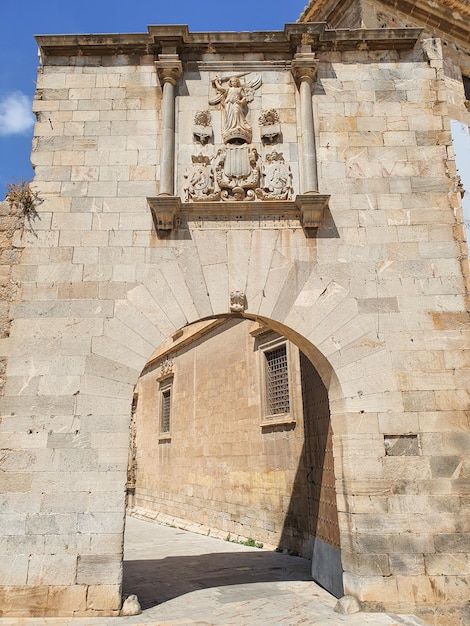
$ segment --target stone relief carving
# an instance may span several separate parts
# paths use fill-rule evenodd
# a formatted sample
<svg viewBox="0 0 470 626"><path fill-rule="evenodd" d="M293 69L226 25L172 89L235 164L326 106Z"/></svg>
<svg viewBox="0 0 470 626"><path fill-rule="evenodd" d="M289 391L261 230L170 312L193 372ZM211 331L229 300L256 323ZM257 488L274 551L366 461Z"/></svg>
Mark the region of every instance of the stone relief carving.
<svg viewBox="0 0 470 626"><path fill-rule="evenodd" d="M194 117L193 134L197 141L199 141L203 145L207 144L212 136L211 115L209 110L205 110L203 111L197 111Z"/></svg>
<svg viewBox="0 0 470 626"><path fill-rule="evenodd" d="M160 370L160 374L159 378L167 377L173 375L174 371L173 370L174 363L173 362L173 358L169 357L166 357L164 361L161 363Z"/></svg>
<svg viewBox="0 0 470 626"><path fill-rule="evenodd" d="M246 306L246 300L245 293L241 291L232 291L230 294L230 311L236 313L240 313L244 311Z"/></svg>
<svg viewBox="0 0 470 626"><path fill-rule="evenodd" d="M225 201L232 200L238 201L255 199L255 189L259 186L260 178L260 173L259 156L257 150L254 146L234 146L230 145L218 151L215 162L215 168L217 183L221 190L221 199Z"/></svg>
<svg viewBox="0 0 470 626"><path fill-rule="evenodd" d="M264 142L268 143L272 143L281 133L281 129L279 121L279 116L278 112L274 109L267 109L269 110L264 110L258 120L259 121L261 138Z"/></svg>
<svg viewBox="0 0 470 626"><path fill-rule="evenodd" d="M192 157L192 165L188 167L184 175L185 179L184 189L185 201L201 202L218 201L253 201L257 198L262 201L275 200L287 200L293 195L291 167L286 163L282 153L274 152L266 155L263 162L255 146L251 145L238 146L228 145L219 149L213 158L200 154Z"/></svg>
<svg viewBox="0 0 470 626"><path fill-rule="evenodd" d="M206 202L221 201L225 202L286 200L291 198L293 192L291 167L285 162L283 154L274 151L263 158L255 144L251 143L252 129L246 118L248 103L253 101L255 91L261 84L261 77L257 76L243 85L239 76L232 76L227 79L213 78L212 83L217 92L216 96L208 101L210 105L222 104L222 126L220 131L223 144L216 144L213 150L208 147L196 155L191 156L192 163L184 173L184 197L186 202ZM281 134L278 111L272 108L264 110L259 117L260 132L263 143L270 143ZM195 112L193 134L199 142L205 146L212 134L211 115L209 110Z"/></svg>
<svg viewBox="0 0 470 626"><path fill-rule="evenodd" d="M220 190L216 185L214 171L209 157L201 154L196 156L192 156L192 165L188 167L184 174L185 182L184 186L185 200L196 202L220 200Z"/></svg>
<svg viewBox="0 0 470 626"><path fill-rule="evenodd" d="M246 118L246 112L248 103L252 101L254 97L254 92L261 84L261 77L259 76L251 81L242 84L239 76L233 76L228 79L226 86L221 83L223 82L219 77L213 78L212 83L218 93L215 97L209 100L209 105L216 105L221 103L223 108L223 117L222 136L225 144L230 143L251 143L252 139L252 129Z"/></svg>
<svg viewBox="0 0 470 626"><path fill-rule="evenodd" d="M163 231L167 231L172 230L175 226L175 215L174 211L165 211L159 213L157 224L157 229Z"/></svg>
<svg viewBox="0 0 470 626"><path fill-rule="evenodd" d="M290 166L286 164L282 153L274 152L270 154L266 155L262 170L263 184L262 188L256 189L256 195L262 200L285 200L291 197L293 189L292 186L292 174Z"/></svg>

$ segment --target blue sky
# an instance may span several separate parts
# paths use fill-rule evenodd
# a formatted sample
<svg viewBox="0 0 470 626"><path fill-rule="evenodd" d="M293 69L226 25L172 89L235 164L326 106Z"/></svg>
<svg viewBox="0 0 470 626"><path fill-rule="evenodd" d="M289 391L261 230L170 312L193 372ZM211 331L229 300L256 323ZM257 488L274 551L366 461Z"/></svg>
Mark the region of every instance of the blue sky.
<svg viewBox="0 0 470 626"><path fill-rule="evenodd" d="M465 193L462 202L467 238L467 243L470 248L470 136L468 127L464 124L451 119L451 129L456 161L457 172L460 176Z"/></svg>
<svg viewBox="0 0 470 626"><path fill-rule="evenodd" d="M148 24L188 24L191 31L220 31L282 30L285 23L296 22L308 0L238 0L234 3L227 0L80 0L73 2L62 0L7 0L2 7L2 18L0 22L0 200L5 196L7 182L34 177L30 162L31 145L34 119L31 109L38 63L35 34L101 33L146 32Z"/></svg>

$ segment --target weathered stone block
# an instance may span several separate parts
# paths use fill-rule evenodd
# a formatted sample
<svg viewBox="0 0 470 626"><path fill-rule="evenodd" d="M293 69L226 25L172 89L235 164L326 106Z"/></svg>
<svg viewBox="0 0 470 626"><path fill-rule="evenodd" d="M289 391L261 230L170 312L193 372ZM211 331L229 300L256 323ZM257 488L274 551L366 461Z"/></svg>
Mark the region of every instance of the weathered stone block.
<svg viewBox="0 0 470 626"><path fill-rule="evenodd" d="M122 564L120 554L116 555L101 555L79 556L77 562L77 583L91 585L109 585L114 586L117 580L119 580L122 574Z"/></svg>
<svg viewBox="0 0 470 626"><path fill-rule="evenodd" d="M11 554L7 557L4 555L2 559L3 563L0 569L0 585L25 585L27 582L29 561L30 557L27 555Z"/></svg>
<svg viewBox="0 0 470 626"><path fill-rule="evenodd" d="M37 556L33 555L29 557L29 563L27 583L30 585L74 585L76 577L77 559L76 555L56 554Z"/></svg>
<svg viewBox="0 0 470 626"><path fill-rule="evenodd" d="M36 514L28 514L26 522L26 534L39 535L67 534L76 532L77 528L77 515L73 513L65 514L56 514L52 515L44 513L40 513Z"/></svg>
<svg viewBox="0 0 470 626"><path fill-rule="evenodd" d="M432 477L443 477L447 478L454 477L459 474L459 467L461 463L461 457L457 456L439 456L430 458Z"/></svg>
<svg viewBox="0 0 470 626"><path fill-rule="evenodd" d="M109 585L103 584L101 585L88 585L86 604L88 609L99 611L111 611L119 610L121 606L121 602L120 585Z"/></svg>
<svg viewBox="0 0 470 626"><path fill-rule="evenodd" d="M104 555L109 554L114 555L118 554L122 551L123 541L121 533L111 535L107 534L91 534L91 552L94 554L100 554Z"/></svg>
<svg viewBox="0 0 470 626"><path fill-rule="evenodd" d="M387 597L389 602L395 604L399 602L399 594L397 581L397 577L391 576L386 578L372 577L366 577L345 573L343 577L345 594L352 595L357 598L362 602L373 602L380 598Z"/></svg>
<svg viewBox="0 0 470 626"><path fill-rule="evenodd" d="M392 574L398 576L402 575L411 576L421 576L426 573L425 566L425 557L420 554L391 554L389 558L390 560L390 570Z"/></svg>
<svg viewBox="0 0 470 626"><path fill-rule="evenodd" d="M470 553L470 533L451 533L449 534L440 534L435 536L434 541L436 552L452 554L455 553Z"/></svg>
<svg viewBox="0 0 470 626"><path fill-rule="evenodd" d="M32 616L45 615L47 610L48 586L4 585L0 587L0 615L5 616Z"/></svg>
<svg viewBox="0 0 470 626"><path fill-rule="evenodd" d="M377 554L359 555L342 551L341 559L344 569L354 574L364 576L369 576L379 574L382 576L390 576L390 567L388 554Z"/></svg>
<svg viewBox="0 0 470 626"><path fill-rule="evenodd" d="M122 513L115 513L108 512L104 513L80 513L78 516L77 531L83 533L94 534L98 534L102 533L106 534L110 534L122 532L124 523Z"/></svg>
<svg viewBox="0 0 470 626"><path fill-rule="evenodd" d="M385 456L418 456L421 454L420 443L417 435L410 434L408 435L384 435ZM410 469L410 465L407 461L406 465L407 469ZM401 477L394 474L397 479ZM420 462L420 467L424 464Z"/></svg>
<svg viewBox="0 0 470 626"><path fill-rule="evenodd" d="M53 612L57 615L71 615L77 612L84 611L86 607L87 587L78 585L73 585L69 586L49 586L48 593L48 604L51 608L51 613Z"/></svg>
<svg viewBox="0 0 470 626"><path fill-rule="evenodd" d="M32 472L21 472L17 473L9 472L0 473L0 490L2 493L11 492L29 492L31 489L33 475Z"/></svg>

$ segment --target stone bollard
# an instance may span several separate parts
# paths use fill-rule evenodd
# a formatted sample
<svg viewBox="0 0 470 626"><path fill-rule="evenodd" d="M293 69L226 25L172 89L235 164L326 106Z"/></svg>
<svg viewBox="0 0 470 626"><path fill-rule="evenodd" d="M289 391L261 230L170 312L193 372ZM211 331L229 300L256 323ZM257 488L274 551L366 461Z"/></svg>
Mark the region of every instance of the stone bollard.
<svg viewBox="0 0 470 626"><path fill-rule="evenodd" d="M340 614L346 615L349 614L353 614L361 611L361 606L358 600L352 596L346 595L338 600L334 608L334 611Z"/></svg>
<svg viewBox="0 0 470 626"><path fill-rule="evenodd" d="M122 616L130 616L139 615L142 611L140 604L136 595L129 595L123 603L122 608L120 614Z"/></svg>

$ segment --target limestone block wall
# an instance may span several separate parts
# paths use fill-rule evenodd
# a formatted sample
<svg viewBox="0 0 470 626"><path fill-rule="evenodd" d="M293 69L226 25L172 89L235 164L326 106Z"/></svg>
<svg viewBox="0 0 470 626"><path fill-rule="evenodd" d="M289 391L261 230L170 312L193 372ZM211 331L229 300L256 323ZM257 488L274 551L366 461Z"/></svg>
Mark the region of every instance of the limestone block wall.
<svg viewBox="0 0 470 626"><path fill-rule="evenodd" d="M157 82L153 56L134 58L117 56L111 60L95 57L82 59L57 58L39 69L37 88L33 107L38 119L34 134L32 161L35 168L35 183L45 201L37 229L47 231L59 229L66 232L98 230L97 214L108 213L106 225L101 218L104 234L83 242L84 247L90 248L86 264L90 266L97 264L97 248L104 245L110 228L117 229L115 206L119 204L119 215L124 219L121 204L125 198L129 198L127 213L137 212L136 199L156 194L156 167L158 162L157 138L160 131L158 113L160 100L157 96ZM56 221L51 224L52 214Z"/></svg>
<svg viewBox="0 0 470 626"><path fill-rule="evenodd" d="M323 251L336 257L335 283L355 292L359 320L368 319L375 327L368 340L372 396L354 376L343 388L345 407L350 416L334 431L342 454L342 481L354 494L353 514L347 513L344 519L347 535L353 529L354 540L345 539L342 555L347 586L362 588L362 600L372 607L381 605L376 600L379 588L389 598L394 595L399 605L439 603L444 598L462 601L467 592L465 556L460 552L455 570L448 554L460 531L467 532L466 484L469 436L466 409L468 398L468 371L453 360L466 351L467 313L466 253L458 195L453 193L452 164L448 160L449 133L442 62L418 63L418 50L397 61L389 50L372 69L361 64L361 53L347 54L338 65L331 56L320 68L320 81L326 95L317 97L320 174L324 191L332 193L331 205L335 225L341 228L341 236L333 241L319 240L319 265ZM417 433L416 451L401 451L398 458L391 448L405 433ZM384 348L392 361L388 370L371 365ZM325 353L324 344L339 338L331 333L318 347ZM380 570L384 576L378 588L372 572ZM353 363L338 367L330 360L338 376ZM356 349L365 344L363 338L354 343ZM425 608L421 614L431 618Z"/></svg>
<svg viewBox="0 0 470 626"><path fill-rule="evenodd" d="M156 193L156 146L158 105L153 59L115 59L111 68L101 59L59 59L40 69L34 108L37 114L32 159L35 170L35 187L43 201L32 231L17 232L13 244L25 253L23 263L13 269L21 287L21 300L12 311L12 347L4 352L10 357L1 425L7 479L6 540L2 545L5 571L2 576L1 613L15 615L44 615L117 614L121 603L120 588L129 420L129 395L138 374L144 365L121 344L122 365L108 358L113 350L103 327L121 323L114 318L115 302L135 280L138 263L144 272L144 248L131 245L139 228L150 233L152 221L145 208L145 195ZM153 344L159 343L159 332L151 331Z"/></svg>
<svg viewBox="0 0 470 626"><path fill-rule="evenodd" d="M469 469L467 264L459 195L455 190L442 55L429 59L419 42L414 49L318 51L319 69L313 95L320 194L331 194L327 216L316 236L308 238L298 222L273 220L211 223L193 218L165 238L157 237L146 198L158 193L160 100L153 55L121 55L113 39L95 56L95 38L88 53L48 53L41 66L35 109L39 114L33 149L37 189L44 199L32 233L17 234L14 245L24 248L15 275L21 284L20 301L13 306L10 336L4 343L8 363L0 429L5 457L16 461L7 468L9 492L4 495L5 539L1 545L0 596L3 615L116 614L119 609L124 509L130 414L134 385L151 354L170 335L190 322L230 313L230 290L245 292L245 317L260 320L298 345L316 367L329 391L345 592L357 596L366 608L417 612L436 624L458 624L468 597L469 559L468 473Z"/></svg>
<svg viewBox="0 0 470 626"><path fill-rule="evenodd" d="M18 291L18 286L16 272L21 256L21 249L16 248L13 244L13 240L17 231L21 231L24 227L25 217L19 208L11 205L8 201L0 202L0 283L1 287L0 310L0 338L3 340L9 336L11 320L10 315L10 303L16 298ZM0 358L0 393L3 393L6 375L6 357L2 355Z"/></svg>
<svg viewBox="0 0 470 626"><path fill-rule="evenodd" d="M441 98L447 102L449 109L449 114L452 118L469 124L470 120L470 113L466 108L464 104L465 99L462 79L462 75L470 76L470 47L467 41L456 40L452 35L447 32L444 24L439 28L432 28L428 23L423 30L422 39L430 39L429 43L425 46L430 62L442 57L444 64L441 70L440 74L445 76L445 91ZM406 14L401 6L398 11L391 10L379 2L362 2L362 13L365 26L370 27L390 28L403 27L410 28L423 25L415 16ZM433 51L434 46L437 50Z"/></svg>

